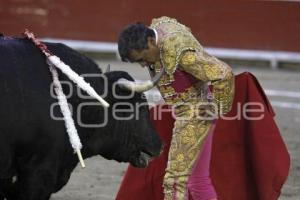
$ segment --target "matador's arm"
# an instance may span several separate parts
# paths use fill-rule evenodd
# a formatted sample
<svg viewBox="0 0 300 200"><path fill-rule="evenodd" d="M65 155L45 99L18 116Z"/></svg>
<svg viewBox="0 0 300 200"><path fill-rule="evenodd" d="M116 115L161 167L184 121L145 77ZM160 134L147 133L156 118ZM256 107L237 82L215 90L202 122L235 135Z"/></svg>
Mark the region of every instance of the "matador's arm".
<svg viewBox="0 0 300 200"><path fill-rule="evenodd" d="M216 103L220 115L225 114L231 110L232 103L234 95L234 76L231 69L228 65L214 57L207 54L203 51L199 52L200 51L186 51L182 53L180 58L179 65L183 70L191 74L198 79L205 82L209 82L210 81L213 87L213 92L214 100L212 100Z"/></svg>

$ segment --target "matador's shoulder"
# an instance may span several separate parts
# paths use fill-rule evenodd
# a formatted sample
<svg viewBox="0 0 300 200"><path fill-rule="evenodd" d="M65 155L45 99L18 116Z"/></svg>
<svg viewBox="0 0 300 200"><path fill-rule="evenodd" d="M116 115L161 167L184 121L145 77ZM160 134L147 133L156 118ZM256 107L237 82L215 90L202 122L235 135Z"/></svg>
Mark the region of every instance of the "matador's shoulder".
<svg viewBox="0 0 300 200"><path fill-rule="evenodd" d="M175 32L168 34L162 41L160 47L161 60L163 65L165 69L168 74L173 74L177 67L183 54L183 52L188 51L203 51L203 47L200 44L192 34L187 32Z"/></svg>
<svg viewBox="0 0 300 200"><path fill-rule="evenodd" d="M150 27L150 28L157 29L162 29L164 31L169 31L167 32L174 30L178 31L178 30L191 32L190 28L178 22L175 18L171 18L166 16L162 16L162 17L152 19L152 21Z"/></svg>
<svg viewBox="0 0 300 200"><path fill-rule="evenodd" d="M155 28L161 24L164 23L178 23L176 19L175 18L171 18L166 16L164 16L157 18L153 18L150 26L151 28Z"/></svg>
<svg viewBox="0 0 300 200"><path fill-rule="evenodd" d="M179 64L182 53L187 50L197 51L200 50L204 50L200 44L197 40L192 34L190 29L186 26L178 22L176 19L164 16L162 17L153 19L150 27L164 33L159 46L160 50L161 58L162 63L165 69L168 74L173 74L176 69L178 64Z"/></svg>

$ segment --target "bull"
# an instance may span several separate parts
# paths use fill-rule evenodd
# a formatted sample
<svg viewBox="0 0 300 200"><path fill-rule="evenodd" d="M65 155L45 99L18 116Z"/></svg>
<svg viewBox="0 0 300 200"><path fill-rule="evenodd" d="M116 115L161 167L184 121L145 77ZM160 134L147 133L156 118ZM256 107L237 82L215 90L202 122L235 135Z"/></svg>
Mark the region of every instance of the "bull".
<svg viewBox="0 0 300 200"><path fill-rule="evenodd" d="M50 90L52 79L44 55L29 40L22 38L11 38L0 36L0 90L1 94L0 101L0 200L48 200L52 194L60 190L68 181L73 170L79 162L70 144L63 120L54 120L52 115L61 116L60 109L51 109L58 101L52 96ZM95 155L100 155L107 159L111 159L121 162L128 162L137 167L146 167L150 158L159 155L162 148L162 144L158 135L149 120L148 106L142 93L141 87L137 87L133 84L118 84L118 80L134 81L128 73L120 71L103 73L100 78L86 79L99 94L107 93L104 98L110 105L109 109L101 106L88 106L93 100L83 97L76 92L72 92L68 97L68 102L73 109L73 116L80 116L80 123L76 119L75 122L83 147L81 151L84 158L88 158ZM78 74L101 74L100 68L89 58L62 44L54 43L46 43L50 51L58 56ZM59 72L59 77L62 82L66 81L70 83L72 87L76 88L65 75ZM66 94L70 93L70 84L63 84L63 89ZM82 126L81 124L97 124L102 123L106 120L105 126ZM134 112L128 112L129 106ZM149 85L142 89L149 89ZM119 108L117 113L114 111ZM136 115L130 118L132 114Z"/></svg>

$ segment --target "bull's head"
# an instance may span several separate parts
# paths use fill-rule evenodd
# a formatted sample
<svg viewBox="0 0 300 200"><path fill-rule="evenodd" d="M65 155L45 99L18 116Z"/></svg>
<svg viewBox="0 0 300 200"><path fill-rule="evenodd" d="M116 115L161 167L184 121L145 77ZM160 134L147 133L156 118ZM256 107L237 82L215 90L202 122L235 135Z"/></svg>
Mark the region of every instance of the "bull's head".
<svg viewBox="0 0 300 200"><path fill-rule="evenodd" d="M151 158L159 155L162 149L162 143L150 120L148 104L142 92L140 92L150 88L149 83L143 86L130 83L130 81L133 81L132 77L125 72L117 71L107 72L103 75L108 79L108 96L104 99L110 103L110 107L106 109L108 117L107 125L103 128L99 129L99 134L101 134L101 139L97 143L101 142L101 146L98 152L104 157L108 159L113 159L122 162L129 162L136 167L146 167ZM152 84L153 87L156 84Z"/></svg>

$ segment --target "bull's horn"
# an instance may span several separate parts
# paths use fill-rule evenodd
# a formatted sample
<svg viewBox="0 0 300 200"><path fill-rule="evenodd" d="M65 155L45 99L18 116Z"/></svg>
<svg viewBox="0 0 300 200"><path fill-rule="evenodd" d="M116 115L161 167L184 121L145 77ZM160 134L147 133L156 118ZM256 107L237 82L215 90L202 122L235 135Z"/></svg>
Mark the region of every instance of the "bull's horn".
<svg viewBox="0 0 300 200"><path fill-rule="evenodd" d="M110 70L110 64L108 64L106 69L105 72L105 73L110 72L111 68Z"/></svg>
<svg viewBox="0 0 300 200"><path fill-rule="evenodd" d="M144 92L149 90L156 86L159 81L163 75L165 71L164 72L164 67L159 73L155 75L151 81L147 81L140 83L138 83L130 81L124 79L120 79L118 82L118 85L122 88L126 89L130 91L139 92Z"/></svg>

